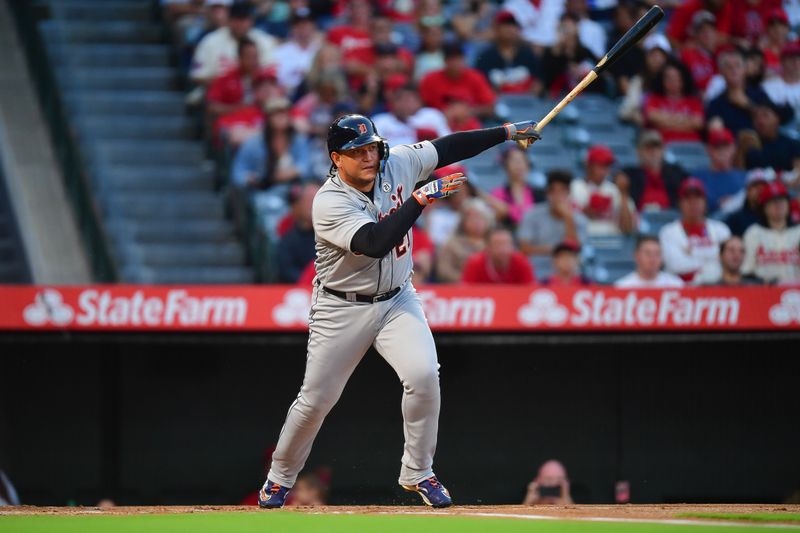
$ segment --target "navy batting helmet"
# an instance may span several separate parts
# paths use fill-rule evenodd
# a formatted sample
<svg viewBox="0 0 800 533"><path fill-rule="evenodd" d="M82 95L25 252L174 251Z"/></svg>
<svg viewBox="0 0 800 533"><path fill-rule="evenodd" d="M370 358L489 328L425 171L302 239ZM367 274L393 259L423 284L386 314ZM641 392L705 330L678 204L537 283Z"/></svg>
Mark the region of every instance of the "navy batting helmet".
<svg viewBox="0 0 800 533"><path fill-rule="evenodd" d="M389 157L389 146L385 139L378 135L374 124L371 119L359 114L349 114L336 119L331 125L328 132L327 143L329 155L333 152L340 152L378 142L378 151L381 161Z"/></svg>

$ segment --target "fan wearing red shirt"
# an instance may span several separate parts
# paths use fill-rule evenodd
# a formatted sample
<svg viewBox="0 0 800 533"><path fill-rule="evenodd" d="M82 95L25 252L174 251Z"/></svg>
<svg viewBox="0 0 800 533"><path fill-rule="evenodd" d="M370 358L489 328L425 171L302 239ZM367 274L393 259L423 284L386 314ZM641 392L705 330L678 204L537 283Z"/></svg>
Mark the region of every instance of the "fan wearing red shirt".
<svg viewBox="0 0 800 533"><path fill-rule="evenodd" d="M445 63L444 69L431 72L422 78L419 87L419 92L426 105L445 111L449 102L454 101L463 101L468 103L475 111L478 116L485 117L494 115L495 94L488 82L481 72L475 69L467 67L461 44L457 43L450 43L444 47Z"/></svg>
<svg viewBox="0 0 800 533"><path fill-rule="evenodd" d="M783 49L789 41L790 26L788 17L785 11L779 8L771 11L766 17L766 31L760 43L760 47L764 54L765 65L768 72L779 75L781 71L780 56Z"/></svg>
<svg viewBox="0 0 800 533"><path fill-rule="evenodd" d="M549 286L583 286L590 285L592 281L580 273L580 245L576 241L566 240L556 245L553 251L552 257L553 267L553 274L542 281L542 285Z"/></svg>
<svg viewBox="0 0 800 533"><path fill-rule="evenodd" d="M774 9L782 9L782 0L728 0L729 3L733 5L733 14L731 26L731 33L733 37L743 41L742 45L750 46L757 43L766 30L767 22L767 18Z"/></svg>
<svg viewBox="0 0 800 533"><path fill-rule="evenodd" d="M693 95L693 86L691 76L686 68L681 64L675 61L671 61L658 73L654 82L654 93L646 97L643 111L646 127L659 130L665 143L680 141L701 141L701 131L704 126L704 113L702 101L698 97Z"/></svg>
<svg viewBox="0 0 800 533"><path fill-rule="evenodd" d="M675 47L679 48L687 41L692 20L697 11L705 10L711 12L716 18L716 28L722 35L722 39L726 41L731 32L734 6L732 1L724 0L688 0L673 11L666 32Z"/></svg>
<svg viewBox="0 0 800 533"><path fill-rule="evenodd" d="M720 40L716 25L716 18L709 11L698 11L692 19L691 40L680 52L680 60L690 71L696 87L704 92L709 82L716 72L715 52Z"/></svg>
<svg viewBox="0 0 800 533"><path fill-rule="evenodd" d="M487 245L485 250L475 254L467 260L462 275L462 282L472 284L533 284L535 280L532 268L525 255L515 249L512 235L510 230L501 226L492 229L487 238Z"/></svg>

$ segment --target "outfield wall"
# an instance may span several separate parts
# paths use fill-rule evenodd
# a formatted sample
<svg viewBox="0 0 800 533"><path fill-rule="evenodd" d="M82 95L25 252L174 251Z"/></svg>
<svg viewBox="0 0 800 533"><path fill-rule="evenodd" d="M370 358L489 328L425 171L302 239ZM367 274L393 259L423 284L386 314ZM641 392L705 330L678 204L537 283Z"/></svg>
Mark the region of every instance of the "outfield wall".
<svg viewBox="0 0 800 533"><path fill-rule="evenodd" d="M561 459L569 470L578 503L612 503L616 480L630 480L632 502L779 502L800 486L800 361L795 333L760 334L578 335L438 335L443 401L437 471L460 503L512 503L520 501L537 465L552 456ZM68 332L0 335L3 385L0 389L0 466L6 469L26 503L38 504L93 503L105 496L127 504L236 503L263 480L263 450L275 442L286 411L302 381L305 355L304 334L258 335L97 334ZM399 382L386 363L370 351L319 434L309 465L333 468L331 503L394 503L407 500L394 486L402 450Z"/></svg>

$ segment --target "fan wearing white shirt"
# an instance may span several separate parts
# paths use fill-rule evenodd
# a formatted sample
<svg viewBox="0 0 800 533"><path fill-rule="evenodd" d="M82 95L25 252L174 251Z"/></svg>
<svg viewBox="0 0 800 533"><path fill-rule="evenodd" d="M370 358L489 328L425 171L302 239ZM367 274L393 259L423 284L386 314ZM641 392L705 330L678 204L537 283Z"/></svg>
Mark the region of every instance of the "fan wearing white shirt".
<svg viewBox="0 0 800 533"><path fill-rule="evenodd" d="M317 26L308 8L302 8L295 11L290 18L290 38L276 49L275 56L277 67L277 77L280 85L290 94L298 87L310 69L314 58L322 43L322 36L318 31Z"/></svg>
<svg viewBox="0 0 800 533"><path fill-rule="evenodd" d="M679 277L661 270L663 263L660 240L654 236L644 235L637 240L634 257L636 264L636 270L617 280L614 285L617 288L635 288L639 289L658 288L679 288L684 286L684 282Z"/></svg>
<svg viewBox="0 0 800 533"><path fill-rule="evenodd" d="M253 41L258 48L261 67L267 67L273 63L273 55L277 42L275 38L259 29L253 28L252 5L248 2L236 2L231 7L227 26L218 29L205 36L198 45L195 51L191 67L190 74L192 81L200 85L206 85L215 78L238 66L238 43L240 39L246 37Z"/></svg>
<svg viewBox="0 0 800 533"><path fill-rule="evenodd" d="M781 52L781 62L782 72L781 76L768 79L762 83L762 87L773 102L779 105L790 105L794 110L796 119L800 114L800 43L796 42L791 42L785 46Z"/></svg>
<svg viewBox="0 0 800 533"><path fill-rule="evenodd" d="M390 146L405 144L413 144L421 141L440 137L451 133L445 115L439 110L423 106L418 92L414 86L409 84L396 89L390 94L389 103L390 112L377 114L372 118L377 129L388 142Z"/></svg>

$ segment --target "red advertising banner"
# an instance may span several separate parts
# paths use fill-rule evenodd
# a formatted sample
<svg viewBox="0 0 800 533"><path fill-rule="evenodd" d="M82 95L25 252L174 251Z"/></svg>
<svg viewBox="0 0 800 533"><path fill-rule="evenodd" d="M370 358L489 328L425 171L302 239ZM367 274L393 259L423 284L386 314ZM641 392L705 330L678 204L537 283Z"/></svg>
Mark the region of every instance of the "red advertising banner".
<svg viewBox="0 0 800 533"><path fill-rule="evenodd" d="M432 330L441 332L608 331L674 331L781 330L800 329L800 287L695 288L654 290L620 290L606 287L548 288L537 286L490 286L428 285L417 289ZM99 285L60 287L30 286L0 286L0 330L12 331L51 330L89 331L166 331L281 332L306 330L312 290L295 286L173 286Z"/></svg>

